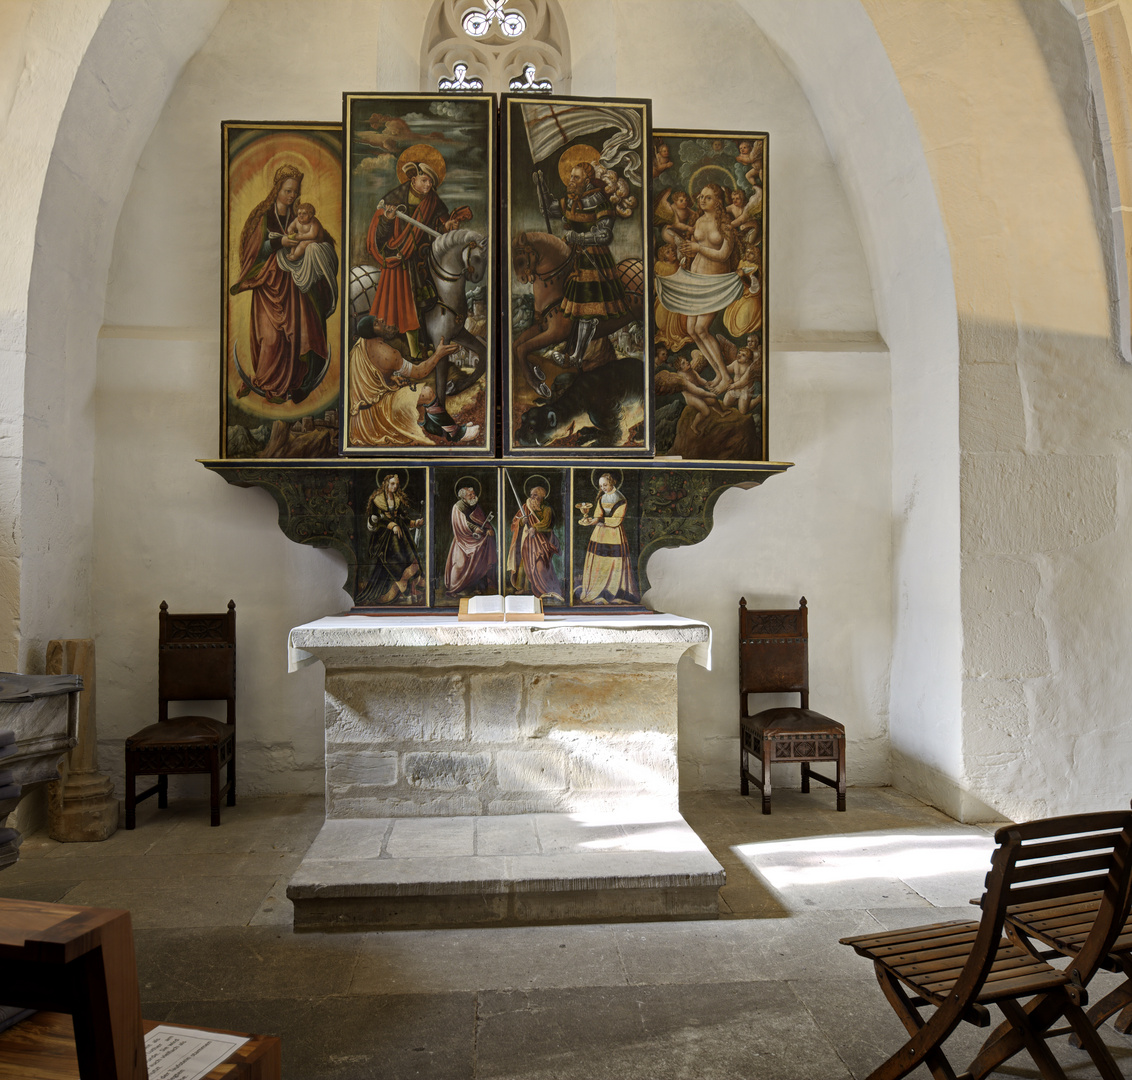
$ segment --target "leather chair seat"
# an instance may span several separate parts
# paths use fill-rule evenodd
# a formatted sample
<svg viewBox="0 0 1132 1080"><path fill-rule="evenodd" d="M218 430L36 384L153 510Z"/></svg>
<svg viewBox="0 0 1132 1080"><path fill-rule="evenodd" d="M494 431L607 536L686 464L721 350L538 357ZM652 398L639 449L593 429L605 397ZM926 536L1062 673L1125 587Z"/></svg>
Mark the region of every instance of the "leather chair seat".
<svg viewBox="0 0 1132 1080"><path fill-rule="evenodd" d="M797 736L830 734L835 731L844 734L844 725L814 710L791 707L781 707L764 710L741 720L742 726L762 735L773 736L784 735Z"/></svg>
<svg viewBox="0 0 1132 1080"><path fill-rule="evenodd" d="M154 723L130 736L126 742L127 749L139 749L161 745L212 745L234 737L234 728L224 722L205 716L183 716L168 721Z"/></svg>

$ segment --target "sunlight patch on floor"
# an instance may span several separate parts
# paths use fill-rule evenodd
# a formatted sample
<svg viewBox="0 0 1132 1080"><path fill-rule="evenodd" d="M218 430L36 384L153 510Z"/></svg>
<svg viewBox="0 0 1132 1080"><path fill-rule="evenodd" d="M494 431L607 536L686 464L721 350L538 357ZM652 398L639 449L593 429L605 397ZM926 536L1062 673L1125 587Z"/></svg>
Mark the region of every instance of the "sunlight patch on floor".
<svg viewBox="0 0 1132 1080"><path fill-rule="evenodd" d="M867 833L827 836L736 845L731 849L778 891L787 892L792 888L834 884L869 879L906 879L987 872L994 843L989 834L950 836L921 832Z"/></svg>

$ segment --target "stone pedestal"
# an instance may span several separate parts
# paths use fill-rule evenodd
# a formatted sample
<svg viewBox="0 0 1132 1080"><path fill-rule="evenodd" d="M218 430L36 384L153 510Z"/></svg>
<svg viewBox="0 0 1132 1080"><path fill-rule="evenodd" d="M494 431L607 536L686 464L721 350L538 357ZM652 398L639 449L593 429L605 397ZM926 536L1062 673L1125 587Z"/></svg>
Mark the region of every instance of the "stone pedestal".
<svg viewBox="0 0 1132 1080"><path fill-rule="evenodd" d="M6 775L0 785L0 870L17 861L20 836L3 827L7 817L30 787L57 779L59 758L75 745L78 720L77 691L82 689L82 679L76 675L31 676L0 672L0 732L14 732L14 740L6 740L0 768Z"/></svg>
<svg viewBox="0 0 1132 1080"><path fill-rule="evenodd" d="M691 648L707 659L710 630L703 624L667 615L614 618L553 617L541 624L460 623L453 617L328 618L291 631L292 663L319 659L326 667L325 712L327 824L290 884L297 928L428 925L467 925L611 918L716 917L723 871L678 813L676 663Z"/></svg>
<svg viewBox="0 0 1132 1080"><path fill-rule="evenodd" d="M89 842L105 840L117 830L119 818L119 803L114 794L112 780L97 771L97 738L95 704L95 665L94 642L90 639L65 639L49 641L45 666L48 674L74 673L82 678L84 687L78 701L77 742L60 767L61 777L50 784L48 790L49 836L62 842Z"/></svg>

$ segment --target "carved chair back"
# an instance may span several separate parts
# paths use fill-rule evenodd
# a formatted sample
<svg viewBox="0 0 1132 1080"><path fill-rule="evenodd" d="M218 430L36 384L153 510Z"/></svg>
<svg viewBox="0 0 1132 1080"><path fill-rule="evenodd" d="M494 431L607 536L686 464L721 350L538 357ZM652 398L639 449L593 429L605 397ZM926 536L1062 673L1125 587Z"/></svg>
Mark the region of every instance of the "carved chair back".
<svg viewBox="0 0 1132 1080"><path fill-rule="evenodd" d="M802 597L798 609L772 610L747 610L745 598L740 600L739 617L740 686L742 715L746 716L748 695L754 693L800 693L802 708L809 709L808 652L808 631L806 598Z"/></svg>
<svg viewBox="0 0 1132 1080"><path fill-rule="evenodd" d="M227 613L170 614L166 602L161 601L159 618L159 721L169 721L168 707L169 701L203 700L225 700L227 707L226 723L235 724L236 667L235 662L235 604L230 600Z"/></svg>

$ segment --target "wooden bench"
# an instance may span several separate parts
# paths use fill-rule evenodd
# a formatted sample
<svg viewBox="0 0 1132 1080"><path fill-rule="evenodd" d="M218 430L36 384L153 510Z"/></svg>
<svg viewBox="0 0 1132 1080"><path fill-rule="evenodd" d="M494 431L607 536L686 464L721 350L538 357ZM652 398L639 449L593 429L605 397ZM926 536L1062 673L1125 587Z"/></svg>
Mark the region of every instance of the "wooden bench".
<svg viewBox="0 0 1132 1080"><path fill-rule="evenodd" d="M0 1080L79 1080L80 1074L71 1017L61 1013L39 1012L0 1035ZM281 1041L278 1037L252 1035L247 1042L205 1076L205 1080L281 1080ZM153 1021L142 1021L143 1033L160 1025ZM165 1024L169 1027L183 1026Z"/></svg>
<svg viewBox="0 0 1132 1080"><path fill-rule="evenodd" d="M0 898L0 969L4 976L4 1004L46 1011L0 1034L0 1045L17 1060L10 1071L0 1056L0 1080L53 1080L61 1078L88 1080L147 1080L144 1032L157 1025L142 1021L132 932L129 911ZM210 1080L279 1080L281 1073L280 1039L274 1037L255 1036L220 1067L209 1074ZM28 1066L29 1055L36 1060L34 1068Z"/></svg>
<svg viewBox="0 0 1132 1080"><path fill-rule="evenodd" d="M1098 958L1106 958L1122 931L1132 887L1132 811L1069 816L1005 827L995 832L996 848L981 901L982 917L978 922L950 922L841 939L873 963L882 991L909 1033L909 1041L871 1074L869 1080L898 1080L925 1062L936 1080L954 1080L955 1075L942 1050L944 1042L961 1022L990 1026L989 1004L999 1006L1007 1021L992 1033L964 1075L978 1080L1026 1047L1044 1077L1066 1077L1045 1042L1056 1022L1067 1019L1104 1080L1120 1080L1122 1074L1080 1006L1086 999L1080 974L1091 974ZM1008 911L1031 905L1048 905L1092 891L1098 895L1097 906L1078 955L1080 963L1060 972L1003 935ZM926 1019L919 1012L934 1009Z"/></svg>

